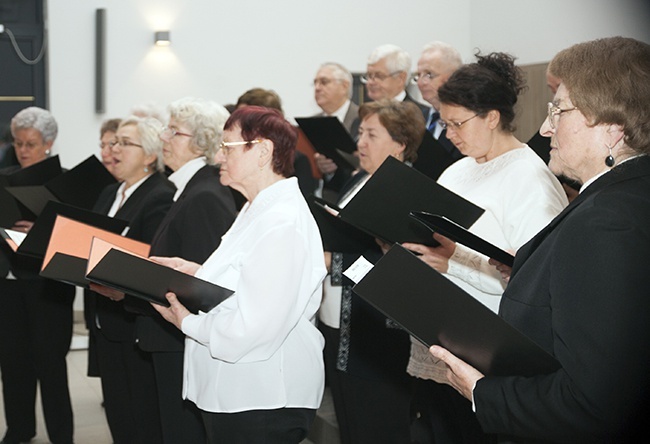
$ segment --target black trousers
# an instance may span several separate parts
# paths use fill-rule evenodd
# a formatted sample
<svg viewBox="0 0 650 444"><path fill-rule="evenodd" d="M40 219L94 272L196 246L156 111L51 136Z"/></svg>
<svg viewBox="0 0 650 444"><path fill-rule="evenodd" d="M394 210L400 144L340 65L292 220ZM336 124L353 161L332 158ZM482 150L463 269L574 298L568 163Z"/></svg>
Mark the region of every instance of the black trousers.
<svg viewBox="0 0 650 444"><path fill-rule="evenodd" d="M75 291L72 286L44 279L24 280L12 280L0 279L0 371L2 375L5 416L8 429L4 438L9 441L27 441L36 434L35 405L37 382L40 386L44 417L50 441L55 444L73 443L73 416L68 385L66 357L71 343L73 318L72 307Z"/></svg>
<svg viewBox="0 0 650 444"><path fill-rule="evenodd" d="M403 375L381 381L359 377L336 369L336 365L339 337L339 331L322 324L319 327L325 338L324 356L327 380L331 390L342 444L410 444L412 378L404 371Z"/></svg>
<svg viewBox="0 0 650 444"><path fill-rule="evenodd" d="M315 409L295 408L284 408L271 410L256 410L233 413L214 413L202 411L203 420L207 431L208 443L213 444L298 444L306 438L316 413Z"/></svg>
<svg viewBox="0 0 650 444"><path fill-rule="evenodd" d="M101 376L101 380L106 418L115 444L146 444L162 442L162 431L158 407L158 400L154 370L150 355L138 349L133 341L109 341L99 330L96 335L96 343L97 359Z"/></svg>
<svg viewBox="0 0 650 444"><path fill-rule="evenodd" d="M164 444L192 443L200 444L206 442L205 430L201 417L201 413L195 404L182 398L183 364L183 352L153 352L151 355L154 367L158 396L160 416L162 426L163 440Z"/></svg>

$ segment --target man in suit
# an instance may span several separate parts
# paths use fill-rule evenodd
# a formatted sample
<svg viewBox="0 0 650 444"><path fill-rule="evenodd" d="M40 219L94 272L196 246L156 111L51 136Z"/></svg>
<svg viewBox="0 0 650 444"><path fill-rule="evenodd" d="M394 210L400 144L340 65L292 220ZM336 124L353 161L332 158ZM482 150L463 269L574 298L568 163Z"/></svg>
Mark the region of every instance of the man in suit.
<svg viewBox="0 0 650 444"><path fill-rule="evenodd" d="M384 99L390 99L400 101L410 101L416 104L421 110L425 120L429 118L429 107L418 102L405 90L410 78L411 57L406 51L396 45L386 44L374 49L368 57L366 74L361 79L365 86L368 97L373 101ZM443 171L457 159L435 140L431 137L424 137L418 151L418 158L413 164L414 168L433 179L436 180ZM319 169L323 172L320 162Z"/></svg>
<svg viewBox="0 0 650 444"><path fill-rule="evenodd" d="M427 130L446 150L451 157L456 160L464 157L446 136L446 132L438 122L440 116L439 112L440 102L438 95L438 90L447 80L462 64L462 59L459 52L449 44L439 41L435 41L425 45L417 65L417 71L413 77L413 81L417 84L423 99L431 105L427 117Z"/></svg>
<svg viewBox="0 0 650 444"><path fill-rule="evenodd" d="M333 116L338 118L349 133L356 141L359 126L358 105L350 100L353 82L351 73L343 66L337 63L329 62L321 65L314 79L314 93L315 101L323 111L316 116ZM323 192L329 191L337 193L353 172L348 169L338 170L336 164L330 159L318 153L314 153L314 159L323 177Z"/></svg>

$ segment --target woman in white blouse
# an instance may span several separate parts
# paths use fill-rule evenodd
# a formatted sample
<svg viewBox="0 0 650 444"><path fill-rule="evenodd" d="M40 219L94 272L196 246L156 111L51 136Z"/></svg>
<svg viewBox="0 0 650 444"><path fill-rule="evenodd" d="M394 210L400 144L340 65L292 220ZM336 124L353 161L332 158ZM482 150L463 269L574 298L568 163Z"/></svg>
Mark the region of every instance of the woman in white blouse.
<svg viewBox="0 0 650 444"><path fill-rule="evenodd" d="M446 128L446 135L465 156L446 169L438 179L438 183L483 208L485 212L469 230L504 250L515 252L567 206L566 196L559 182L535 152L513 135L514 106L524 85L521 70L514 65L514 58L504 53L493 53L483 56L477 54L477 62L460 67L439 90L441 121ZM446 276L493 311L497 313L505 285L498 270L488 263L488 258L435 233L434 238L442 244L435 248L405 242L404 247L421 254L421 259ZM446 386L440 387L418 382L418 395L429 400L428 407L434 410L431 416L439 414L444 418L431 420L436 424L447 424L451 429L443 433L454 435L459 442L482 442L482 433L471 410L471 405ZM411 357L408 369L409 373L423 380L441 380L440 374L446 370L443 363L435 364L426 347L412 339ZM447 391L452 407L439 409ZM440 426L432 431L434 435L441 433ZM427 409L426 403L418 408ZM423 418L429 415L421 411Z"/></svg>
<svg viewBox="0 0 650 444"><path fill-rule="evenodd" d="M208 313L190 314L173 293L168 294L170 308L155 308L186 335L183 396L196 404L201 411L209 442L248 443L255 442L278 443L298 443L305 438L321 401L324 384L322 353L323 339L314 324L322 293L322 280L326 274L320 234L292 173L293 158L297 135L291 125L275 110L252 106L236 110L226 123L221 146L216 159L221 165L220 174L221 182L241 192L247 201L230 229L223 237L221 244L202 266L177 258L155 258L160 262L234 291L233 295Z"/></svg>

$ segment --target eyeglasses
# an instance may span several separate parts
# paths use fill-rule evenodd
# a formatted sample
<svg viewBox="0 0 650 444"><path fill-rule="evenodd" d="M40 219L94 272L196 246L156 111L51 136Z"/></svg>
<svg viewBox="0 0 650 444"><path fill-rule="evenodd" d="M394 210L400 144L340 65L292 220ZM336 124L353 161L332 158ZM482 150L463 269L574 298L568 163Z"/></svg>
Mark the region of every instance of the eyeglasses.
<svg viewBox="0 0 650 444"><path fill-rule="evenodd" d="M129 146L133 146L141 148L144 147L140 144L138 144L131 141L130 140L118 139L111 147L111 148L116 146L123 147Z"/></svg>
<svg viewBox="0 0 650 444"><path fill-rule="evenodd" d="M193 136L194 135L178 131L174 128L166 127L164 127L160 134L161 139L168 141L174 137L178 135L178 136L193 137Z"/></svg>
<svg viewBox="0 0 650 444"><path fill-rule="evenodd" d="M385 80L390 77L394 76L404 71L395 71L388 74L380 73L368 73L364 74L360 77L361 83L366 84L371 81L378 81L380 82Z"/></svg>
<svg viewBox="0 0 650 444"><path fill-rule="evenodd" d="M417 82L421 80L424 82L431 82L441 74L438 74L427 71L423 72L420 72L416 73L415 72L411 79L412 83L417 84Z"/></svg>
<svg viewBox="0 0 650 444"><path fill-rule="evenodd" d="M101 151L102 150L107 149L111 149L113 146L117 144L117 141L113 140L106 143L99 143L98 145Z"/></svg>
<svg viewBox="0 0 650 444"><path fill-rule="evenodd" d="M460 122L455 122L453 121L447 122L443 120L439 120L438 122L440 126L444 129L446 129L451 126L453 130L460 130L461 128L464 124L478 116L478 114L476 114Z"/></svg>
<svg viewBox="0 0 650 444"><path fill-rule="evenodd" d="M264 139L253 139L255 140L247 141L221 142L219 146L219 150L222 150L227 157L233 149L237 146L241 146L245 145L261 143Z"/></svg>
<svg viewBox="0 0 650 444"><path fill-rule="evenodd" d="M335 82L337 79L321 77L320 77L313 80L313 86L316 86L321 85L325 87L326 86L333 82Z"/></svg>
<svg viewBox="0 0 650 444"><path fill-rule="evenodd" d="M548 102L548 117L549 123L552 129L556 129L556 126L560 115L565 112L573 111L578 109L577 107L562 109L556 104L552 102Z"/></svg>

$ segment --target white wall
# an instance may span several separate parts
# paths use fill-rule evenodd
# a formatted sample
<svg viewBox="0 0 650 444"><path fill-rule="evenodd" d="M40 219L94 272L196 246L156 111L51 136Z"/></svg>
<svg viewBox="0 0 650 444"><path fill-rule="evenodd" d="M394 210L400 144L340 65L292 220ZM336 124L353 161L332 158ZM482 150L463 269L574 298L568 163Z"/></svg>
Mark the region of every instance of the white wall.
<svg viewBox="0 0 650 444"><path fill-rule="evenodd" d="M230 0L46 0L48 8L49 48L49 107L59 122L60 134L55 146L64 166L70 167L97 151L99 125L104 118L125 116L134 104L156 102L164 107L172 100L188 95L203 97L230 104L247 89L257 86L276 90L282 98L287 116L311 115L317 111L312 95L311 81L319 64L325 61L338 61L353 71L364 72L367 55L375 46L385 43L397 44L411 53L415 64L421 47L430 40L444 40L456 46L467 61L471 60L474 49L507 51L519 57L520 64L547 61L559 50L574 43L594 38L620 34L650 41L647 34L648 14L639 0L393 0ZM94 14L96 8L107 8L107 112L98 116L94 111ZM169 48L154 48L153 43L154 30L170 29L172 44Z"/></svg>

